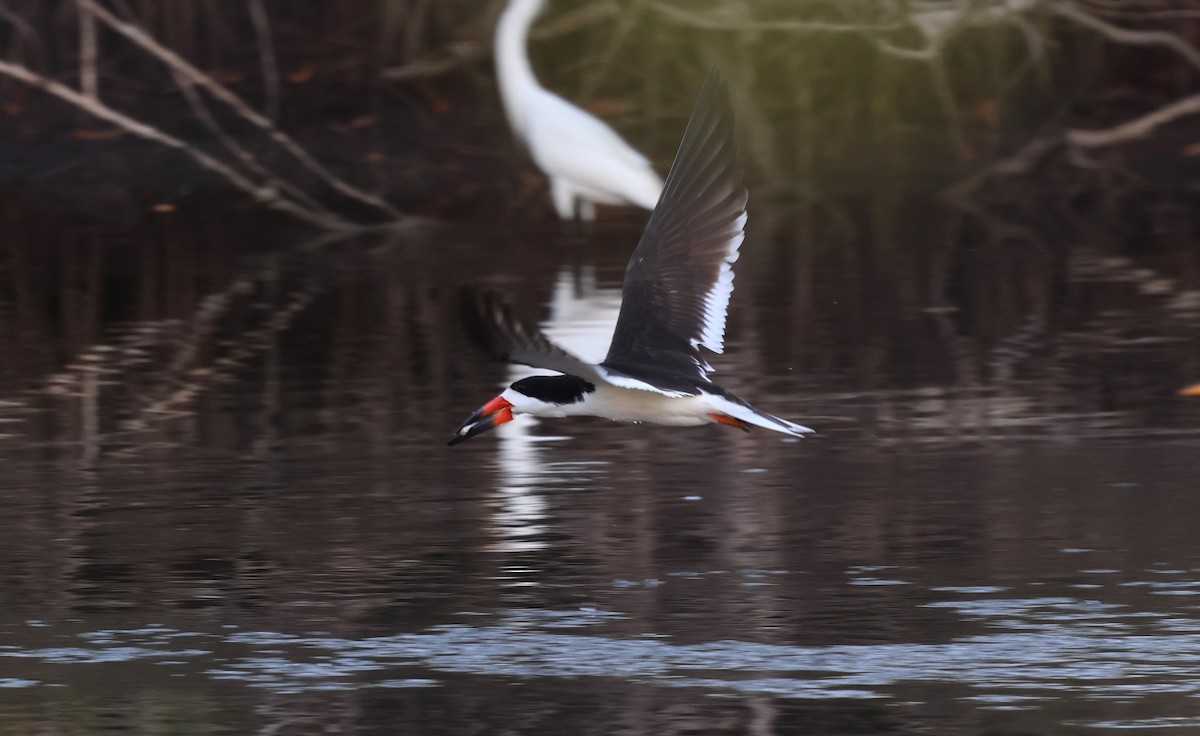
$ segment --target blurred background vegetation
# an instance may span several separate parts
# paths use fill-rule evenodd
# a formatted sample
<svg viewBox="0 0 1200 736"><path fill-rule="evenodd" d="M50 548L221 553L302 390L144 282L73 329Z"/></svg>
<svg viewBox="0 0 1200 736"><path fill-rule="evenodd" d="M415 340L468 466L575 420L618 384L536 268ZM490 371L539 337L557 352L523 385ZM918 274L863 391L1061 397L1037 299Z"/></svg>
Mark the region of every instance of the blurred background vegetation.
<svg viewBox="0 0 1200 736"><path fill-rule="evenodd" d="M1060 163L1079 186L1133 176L1176 194L1190 190L1198 153L1188 106L1135 134L1094 140L1072 133L1113 127L1190 99L1197 91L1200 55L1195 46L1200 3L1172 0L1113 3L1081 0L811 0L674 3L664 0L555 1L536 26L530 54L544 84L608 119L665 169L700 79L715 64L731 79L747 157L758 194L776 190L814 202L877 186L938 191L957 185L973 194L995 176L1050 176ZM310 148L319 160L367 188L380 190L411 213L460 213L495 207L497 180L505 178L512 147L500 116L490 62L491 32L502 3L473 0L360 0L340 3L190 0L125 2L99 4L216 79ZM68 0L6 0L0 6L0 58L77 88L91 58L99 94L107 103L199 146L217 146L169 67L101 22L89 53L80 21L91 4ZM7 145L32 145L65 134L91 142L119 136L121 132L51 99L30 84L0 73ZM252 134L262 132L206 97L215 120L256 151L269 147ZM150 187L169 187L188 174L171 159L160 179L151 160L124 176ZM52 161L14 159L10 151L2 180L21 175L45 176ZM306 188L315 184L285 167L280 174ZM1022 189L1040 201L1036 185Z"/></svg>
<svg viewBox="0 0 1200 736"><path fill-rule="evenodd" d="M995 385L994 381L1045 380L1054 388L1022 396L1023 406L1090 414L1158 400L1200 376L1200 267L1194 182L1200 157L1198 0L893 0L552 1L534 28L529 51L542 84L606 119L665 173L703 77L715 64L730 82L751 195L751 240L740 265L733 319L778 337L757 342L750 372L798 371L826 389ZM14 361L4 369L42 389L60 379L77 396L85 373L54 373L95 352L107 323L135 321L156 330L171 371L212 371L230 348L198 347L230 331L260 356L263 336L297 328L315 299L322 324L338 334L337 309L312 294L334 286L313 276L263 281L261 265L233 266L240 255L286 250L316 227L428 223L454 229L406 243L387 269L412 328L380 335L411 362L399 375L436 380L435 406L465 368L453 297L455 285L474 279L522 283L526 311L542 310L563 266L598 265L605 284L615 286L643 214L608 209L595 246L559 247L543 178L511 138L500 107L491 61L491 38L500 0L358 0L353 2L2 0L0 6L0 209L8 235L0 249L0 305L14 305L0 332ZM245 188L172 148L210 156L251 182ZM169 382L131 392L149 406L175 389ZM131 131L131 121L170 135L170 146ZM376 330L366 308L345 313L357 329ZM290 212L274 214L282 181ZM265 298L276 311L246 317ZM311 156L312 166L287 147L293 141ZM128 117L96 116L99 103Z"/></svg>

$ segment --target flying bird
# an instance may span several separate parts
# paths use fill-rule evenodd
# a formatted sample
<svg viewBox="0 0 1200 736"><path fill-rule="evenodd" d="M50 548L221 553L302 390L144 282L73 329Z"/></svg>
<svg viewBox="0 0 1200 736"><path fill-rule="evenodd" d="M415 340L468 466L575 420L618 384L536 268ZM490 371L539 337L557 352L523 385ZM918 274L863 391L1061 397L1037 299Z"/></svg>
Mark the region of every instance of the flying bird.
<svg viewBox="0 0 1200 736"><path fill-rule="evenodd" d="M663 185L647 158L633 148L603 121L541 86L534 75L527 52L527 38L530 27L545 5L545 0L510 0L498 22L495 39L495 61L506 115L515 134L524 142L536 164L548 176L554 208L561 219L594 220L596 204L633 204L649 210L654 208Z"/></svg>
<svg viewBox="0 0 1200 736"><path fill-rule="evenodd" d="M722 353L728 303L733 290L733 269L744 235L747 196L736 157L732 117L725 88L715 73L710 74L693 112L660 199L626 268L621 305L607 357L598 364L589 363L556 345L537 329L522 322L495 292L465 290L463 316L469 332L479 343L504 359L562 374L520 379L467 418L447 444L455 445L525 413L541 417L598 416L615 420L677 426L695 426L715 423L748 430L751 425L799 437L813 430L761 411L709 380L711 368L700 349Z"/></svg>

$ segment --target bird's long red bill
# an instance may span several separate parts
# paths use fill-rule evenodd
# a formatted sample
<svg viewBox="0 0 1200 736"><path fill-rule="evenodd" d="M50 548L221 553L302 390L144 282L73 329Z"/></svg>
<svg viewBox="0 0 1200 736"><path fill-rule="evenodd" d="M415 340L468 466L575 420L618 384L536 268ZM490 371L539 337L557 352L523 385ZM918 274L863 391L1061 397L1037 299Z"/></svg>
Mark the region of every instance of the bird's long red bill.
<svg viewBox="0 0 1200 736"><path fill-rule="evenodd" d="M474 412L456 431L447 444L453 446L502 424L512 421L512 404L502 397L496 397Z"/></svg>

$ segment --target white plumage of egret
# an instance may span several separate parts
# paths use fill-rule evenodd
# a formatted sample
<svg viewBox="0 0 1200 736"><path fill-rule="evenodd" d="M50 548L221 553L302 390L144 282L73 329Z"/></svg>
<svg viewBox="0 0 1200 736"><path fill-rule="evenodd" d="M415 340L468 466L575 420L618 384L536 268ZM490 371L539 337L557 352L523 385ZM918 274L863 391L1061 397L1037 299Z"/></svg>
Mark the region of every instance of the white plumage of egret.
<svg viewBox="0 0 1200 736"><path fill-rule="evenodd" d="M622 205L629 203L652 211L664 185L647 158L632 147L603 121L541 86L533 72L527 50L529 28L545 6L545 0L511 0L499 18L495 39L495 60L501 95L506 115L514 132L523 142L537 165L548 176L554 208L561 219L594 220L596 204Z"/></svg>

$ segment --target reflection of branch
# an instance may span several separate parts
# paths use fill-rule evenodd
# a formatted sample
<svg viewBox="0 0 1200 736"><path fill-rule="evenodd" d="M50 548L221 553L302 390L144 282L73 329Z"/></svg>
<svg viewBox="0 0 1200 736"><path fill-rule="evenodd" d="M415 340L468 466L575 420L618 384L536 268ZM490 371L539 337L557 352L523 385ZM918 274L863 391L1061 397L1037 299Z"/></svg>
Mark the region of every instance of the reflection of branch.
<svg viewBox="0 0 1200 736"><path fill-rule="evenodd" d="M79 0L81 5L112 30L123 36L158 59L172 70L208 92L226 104L243 118L268 134L271 139L327 184L344 195L381 210L397 220L405 216L385 201L342 180L317 161L289 136L280 130L266 117L254 110L233 92L191 64L174 52L160 44L142 29L121 20L93 0Z"/></svg>
<svg viewBox="0 0 1200 736"><path fill-rule="evenodd" d="M282 198L274 187L257 184L214 157L157 128L132 118L106 105L101 101L34 72L23 66L0 60L0 75L7 76L40 89L92 115L115 125L132 134L187 154L202 167L226 179L236 187L254 197L257 201L323 228L334 229L352 229L353 225L333 216L327 216L304 209L292 201Z"/></svg>
<svg viewBox="0 0 1200 736"><path fill-rule="evenodd" d="M316 298L321 290L321 285L310 283L292 293L290 299L274 310L261 327L243 333L228 353L214 360L210 367L196 365L181 374L174 370L167 375L177 383L171 392L139 408L135 416L121 423L121 430L146 430L155 418L177 418L188 413L187 406L207 389L234 380L237 370L246 364L251 357L270 346L270 338L285 331L292 323ZM194 357L198 344L185 344L185 354ZM181 369L185 366L177 360L172 368Z"/></svg>

